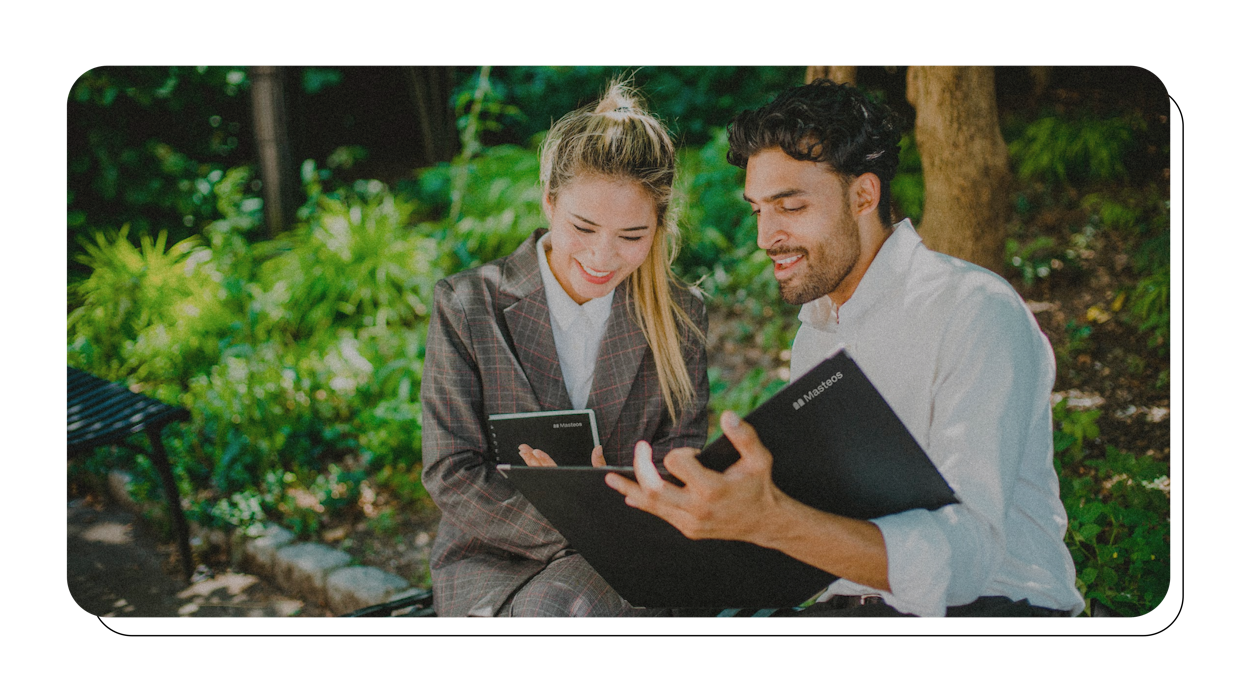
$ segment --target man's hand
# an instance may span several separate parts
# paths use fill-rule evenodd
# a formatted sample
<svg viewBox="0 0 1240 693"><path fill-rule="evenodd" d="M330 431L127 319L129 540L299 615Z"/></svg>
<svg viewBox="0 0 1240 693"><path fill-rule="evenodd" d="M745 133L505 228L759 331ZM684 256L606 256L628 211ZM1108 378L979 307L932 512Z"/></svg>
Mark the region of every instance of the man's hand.
<svg viewBox="0 0 1240 693"><path fill-rule="evenodd" d="M643 441L636 445L634 462L637 483L617 474L607 474L606 483L624 495L628 504L661 517L691 539L707 538L741 540L762 545L778 524L773 521L785 496L771 481L772 457L751 426L732 412L725 412L721 421L723 432L741 455L739 460L721 474L703 467L697 459L698 449L680 448L672 451L664 459L664 467L686 485L680 487L663 480L655 469L649 444Z"/></svg>
<svg viewBox="0 0 1240 693"><path fill-rule="evenodd" d="M771 475L772 457L751 426L731 412L725 412L721 421L723 431L740 455L740 459L721 474L705 468L697 461L697 450L686 448L675 449L664 458L664 467L685 484L682 488L661 479L654 465L650 445L643 441L636 446L634 464L637 483L615 473L605 475L606 483L624 495L627 504L661 517L691 539L709 538L745 541L777 550L834 575L884 591L889 591L886 550L882 533L875 524L819 511L791 499L774 485Z"/></svg>
<svg viewBox="0 0 1240 693"><path fill-rule="evenodd" d="M533 467L554 467L558 465L542 450L534 449L525 443L518 446L518 452L527 465ZM606 466L602 450L602 446L598 445L593 449L591 457L591 463L593 467L601 467Z"/></svg>

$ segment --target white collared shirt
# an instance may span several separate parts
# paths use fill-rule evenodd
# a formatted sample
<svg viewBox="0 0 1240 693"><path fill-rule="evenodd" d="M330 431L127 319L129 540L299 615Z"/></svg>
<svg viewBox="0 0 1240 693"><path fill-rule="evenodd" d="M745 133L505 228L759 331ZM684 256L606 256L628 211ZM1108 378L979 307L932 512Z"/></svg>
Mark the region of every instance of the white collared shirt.
<svg viewBox="0 0 1240 693"><path fill-rule="evenodd" d="M553 334L563 378L574 409L585 408L593 384L594 368L600 344L606 329L614 296L614 290L603 296L579 305L567 293L551 271L546 255L546 246L550 234L544 234L537 242L537 255L551 320Z"/></svg>
<svg viewBox="0 0 1240 693"><path fill-rule="evenodd" d="M1075 588L1075 567L1063 540L1067 522L1052 461L1051 391L1056 369L1050 345L1018 294L1000 277L980 267L928 250L908 220L898 223L850 298L838 307L826 295L803 306L792 352L792 378L799 377L842 344L898 415L962 501L935 511L915 510L875 519L887 548L890 591L883 598L899 611L926 616L944 615L946 607L968 603L980 596L1005 596L1037 605L1080 613L1084 601ZM839 579L822 595L875 593L874 589Z"/></svg>

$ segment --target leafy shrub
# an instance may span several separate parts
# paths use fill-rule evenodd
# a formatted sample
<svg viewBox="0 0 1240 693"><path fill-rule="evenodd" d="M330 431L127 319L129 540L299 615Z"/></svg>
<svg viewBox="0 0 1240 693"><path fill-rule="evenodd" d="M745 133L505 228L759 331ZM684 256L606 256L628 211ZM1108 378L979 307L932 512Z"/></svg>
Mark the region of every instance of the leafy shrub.
<svg viewBox="0 0 1240 693"><path fill-rule="evenodd" d="M1170 546L1168 533L1169 497L1168 464L1149 457L1137 457L1108 445L1104 459L1083 459L1083 437L1097 436L1097 411L1071 412L1061 402L1054 411L1058 425L1055 436L1056 466L1061 478L1060 494L1070 521L1065 539L1076 566L1078 589L1086 600L1088 614L1095 600L1121 615L1134 616L1149 612L1159 604L1168 590L1170 575Z"/></svg>
<svg viewBox="0 0 1240 693"><path fill-rule="evenodd" d="M1147 345L1161 355L1166 355L1170 347L1171 331L1171 269L1169 263L1156 265L1154 269L1140 278L1132 291L1132 298L1128 305L1128 314L1141 331L1148 334Z"/></svg>
<svg viewBox="0 0 1240 693"><path fill-rule="evenodd" d="M1166 354L1170 344L1171 298L1171 288L1170 267L1163 267L1152 274L1141 278L1134 289L1129 311L1137 323L1140 330L1149 333L1148 346L1155 348L1162 354Z"/></svg>
<svg viewBox="0 0 1240 693"><path fill-rule="evenodd" d="M1017 269L1026 286L1033 284L1037 279L1049 277L1056 261L1062 262L1055 239L1047 236L1039 236L1028 242L1023 244L1013 238L1009 238L1006 242L1005 250L1008 257L1008 264Z"/></svg>
<svg viewBox="0 0 1240 693"><path fill-rule="evenodd" d="M1008 145L1018 176L1025 180L1036 180L1064 184L1078 184L1090 181L1106 181L1121 180L1127 176L1125 158L1134 148L1133 127L1140 127L1141 121L1132 121L1122 118L1100 119L1088 116L1069 121L1054 115L1039 119L1027 126L1019 137Z"/></svg>
<svg viewBox="0 0 1240 693"><path fill-rule="evenodd" d="M83 73L71 88L68 100L68 227L87 240L94 231L129 226L139 235L152 235L165 228L174 243L192 235L201 224L216 218L212 188L226 169L247 155L248 143L241 126L249 121L249 106L243 92L249 87L244 67L99 67ZM71 265L71 277L84 269Z"/></svg>
<svg viewBox="0 0 1240 693"><path fill-rule="evenodd" d="M741 197L744 181L744 172L726 162L727 146L726 131L717 128L708 144L699 149L685 148L678 153L677 195L683 206L675 210L682 233L682 242L677 264L681 276L693 280L721 269L725 273L728 267L744 260L756 250L756 229L749 206Z"/></svg>
<svg viewBox="0 0 1240 693"><path fill-rule="evenodd" d="M1067 400L1062 400L1054 406L1053 415L1059 426L1057 432L1060 436L1057 444L1062 445L1077 459L1082 455L1085 443L1095 441L1101 432L1096 422L1103 412L1099 410L1075 410L1067 408Z"/></svg>
<svg viewBox="0 0 1240 693"><path fill-rule="evenodd" d="M243 525L266 520L282 520L301 533L314 533L325 516L346 512L358 503L359 480L369 475L391 497L408 504L426 498L418 478L421 443L419 388L432 286L444 274L507 254L542 222L535 153L514 147L496 147L464 163L462 216L456 226L435 218L416 223L435 203L400 198L376 180L338 186L311 161L302 170L308 199L298 225L277 239L252 243L246 235L261 223L261 201L251 196L249 169L234 169L217 177L211 189L219 217L204 226L202 235L167 248L163 236L130 244L125 231L99 239L83 256L94 272L74 289L80 303L68 321L70 361L104 377L160 386L158 395L189 407L194 419L169 436L169 451L195 520L212 525ZM432 192L454 184L454 170L428 170L419 184ZM139 487L157 488L156 478L133 460Z"/></svg>
<svg viewBox="0 0 1240 693"><path fill-rule="evenodd" d="M541 206L538 159L535 150L512 146L496 146L465 163L456 165L466 173L456 182L463 187L458 220L449 224L445 234L450 252L443 256L448 263L440 268L447 274L493 260L510 253L536 229L547 225ZM453 174L451 167L442 166L427 172L423 177L424 184L444 189Z"/></svg>
<svg viewBox="0 0 1240 693"><path fill-rule="evenodd" d="M688 148L681 150L677 186L685 207L679 211L682 234L682 249L673 268L681 278L700 287L705 295L745 309L756 324L762 326L764 348L779 350L788 346L798 308L778 300L779 291L767 255L757 245L757 233L751 210L741 197L744 179L744 172L726 162L727 142L725 130L716 130L711 141L700 149Z"/></svg>
<svg viewBox="0 0 1240 693"><path fill-rule="evenodd" d="M905 134L900 141L901 152L897 171L891 182L892 209L893 220L897 220L902 216L908 217L915 225L919 223L924 212L925 196L925 185L920 156L915 140L911 134Z"/></svg>
<svg viewBox="0 0 1240 693"><path fill-rule="evenodd" d="M553 120L599 96L607 81L617 75L632 74L635 83L647 97L650 108L664 120L676 141L688 146L700 146L711 139L715 130L726 126L736 112L765 104L782 89L801 83L804 78L804 68L793 66L654 66L646 67L594 66L531 67L494 67L491 78L497 93L515 107L521 115L504 118L505 131L496 135L505 142L523 143L536 133L547 128ZM468 92L473 83L467 83L461 89Z"/></svg>
<svg viewBox="0 0 1240 693"><path fill-rule="evenodd" d="M80 303L69 315L69 363L111 380L138 380L157 387L185 382L194 368L217 357L219 334L228 327L228 319L219 302L219 277L211 271L209 249L202 248L194 237L166 248L167 235L161 232L155 239L144 235L136 248L129 240L127 226L110 238L101 231L78 259L93 270L90 277L70 289ZM175 389L159 391L164 397L179 394Z"/></svg>
<svg viewBox="0 0 1240 693"><path fill-rule="evenodd" d="M260 338L283 337L293 340L305 340L335 328L409 326L427 314L434 274L431 270L438 249L432 239L417 236L406 227L413 206L396 200L378 181L359 181L350 195L319 198L319 209L286 240L289 250L266 263L258 275L263 297L258 306L269 334L259 334Z"/></svg>
<svg viewBox="0 0 1240 693"><path fill-rule="evenodd" d="M1096 599L1121 615L1139 615L1154 609L1166 594L1170 577L1170 545L1168 531L1169 499L1164 489L1167 484L1166 466L1146 457L1139 458L1108 446L1105 459L1082 461L1092 474L1066 478L1061 492L1070 520L1066 540L1077 567L1078 588L1087 600Z"/></svg>
<svg viewBox="0 0 1240 693"><path fill-rule="evenodd" d="M711 385L710 409L717 415L730 410L741 416L746 415L789 383L775 373L759 368L753 368L737 383L728 383L720 380L718 369L707 369Z"/></svg>

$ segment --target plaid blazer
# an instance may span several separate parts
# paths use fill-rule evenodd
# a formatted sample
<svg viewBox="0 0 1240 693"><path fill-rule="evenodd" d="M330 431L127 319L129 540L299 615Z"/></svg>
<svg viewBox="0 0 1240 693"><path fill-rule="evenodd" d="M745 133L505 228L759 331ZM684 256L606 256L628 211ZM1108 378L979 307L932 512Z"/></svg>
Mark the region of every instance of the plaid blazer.
<svg viewBox="0 0 1240 693"><path fill-rule="evenodd" d="M495 468L486 419L487 415L573 408L562 377L534 243L546 230L539 229L509 256L442 280L435 286L433 313L428 335L421 389L423 428L423 484L443 514L430 558L436 612L441 616L494 615L513 593L554 559L570 553L566 541ZM652 443L656 461L675 447L701 447L706 439L708 387L705 345L684 330L686 365L696 388L697 402L673 425L661 393L651 350L632 316L626 281L618 285L596 362L592 389L586 407L594 409L606 460L610 464L631 465L633 445L642 438ZM678 286L672 295L705 334L707 328L705 308L701 298Z"/></svg>

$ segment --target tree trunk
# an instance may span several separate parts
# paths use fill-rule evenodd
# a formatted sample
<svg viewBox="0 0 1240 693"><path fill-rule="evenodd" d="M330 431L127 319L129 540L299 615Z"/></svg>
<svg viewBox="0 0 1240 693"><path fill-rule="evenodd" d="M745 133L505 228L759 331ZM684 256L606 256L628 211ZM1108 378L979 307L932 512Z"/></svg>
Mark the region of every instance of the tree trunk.
<svg viewBox="0 0 1240 693"><path fill-rule="evenodd" d="M417 163L418 168L439 162L450 161L460 147L450 101L452 89L452 67L409 67L410 94L417 113L417 121L414 125L422 147L422 158Z"/></svg>
<svg viewBox="0 0 1240 693"><path fill-rule="evenodd" d="M297 178L289 141L285 105L284 69L280 67L254 67L251 71L251 95L261 180L263 187L265 217L269 235L274 236L282 232L293 222L296 206L294 194Z"/></svg>
<svg viewBox="0 0 1240 693"><path fill-rule="evenodd" d="M1028 68L1034 84L1033 89L1033 95L1035 99L1040 98L1046 91L1050 81L1052 70L1052 66L1032 66Z"/></svg>
<svg viewBox="0 0 1240 693"><path fill-rule="evenodd" d="M827 77L833 81L840 84L846 83L856 85L857 66L808 66L805 81L807 84L820 77Z"/></svg>
<svg viewBox="0 0 1240 693"><path fill-rule="evenodd" d="M909 67L907 75L907 99L916 108L915 135L922 162L925 182L925 207L919 231L928 248L964 259L997 272L1001 271L1011 174L1009 170L1007 150L999 129L993 67Z"/></svg>

